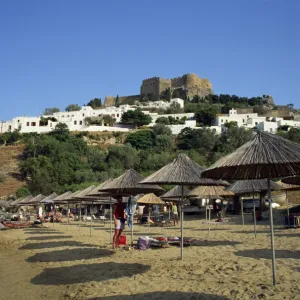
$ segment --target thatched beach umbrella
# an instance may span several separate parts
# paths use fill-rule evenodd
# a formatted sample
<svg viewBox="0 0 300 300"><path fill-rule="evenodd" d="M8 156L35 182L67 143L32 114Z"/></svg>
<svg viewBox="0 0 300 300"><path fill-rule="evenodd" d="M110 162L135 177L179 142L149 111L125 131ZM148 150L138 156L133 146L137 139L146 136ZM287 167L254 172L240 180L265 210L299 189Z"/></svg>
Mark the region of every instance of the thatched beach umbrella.
<svg viewBox="0 0 300 300"><path fill-rule="evenodd" d="M181 186L181 220L180 224L181 228L181 259L183 259L183 200L184 194L183 185L218 185L222 183L212 179L202 178L201 175L205 169L192 160L187 155L183 154L179 154L177 158L175 159L169 164L163 167L145 179L141 181L141 183L150 184L168 184L172 185L176 184Z"/></svg>
<svg viewBox="0 0 300 300"><path fill-rule="evenodd" d="M264 179L241 180L235 182L230 186L225 189L232 191L237 195L251 194L253 195L254 215L254 225L256 228L256 217L255 210L254 197L254 193L259 193L260 195L260 212L262 212L263 200L262 192L267 192L268 188L268 183L267 179L262 178ZM270 181L270 186L271 190L278 190L282 189L282 187L274 182L275 181ZM243 206L243 202L241 199L242 211L242 220L244 226L244 215Z"/></svg>
<svg viewBox="0 0 300 300"><path fill-rule="evenodd" d="M198 186L189 192L189 193L185 196L189 198L194 197L198 197L208 199L215 199L221 197L233 197L234 193L231 191L226 190L225 191L224 186ZM209 223L209 232L210 230L211 210L210 204L209 206L209 219L208 217Z"/></svg>
<svg viewBox="0 0 300 300"><path fill-rule="evenodd" d="M163 201L158 197L154 194L152 193L148 193L137 200L137 203L152 205L163 205L166 203Z"/></svg>
<svg viewBox="0 0 300 300"><path fill-rule="evenodd" d="M154 193L160 194L165 191L160 187L156 185L149 185L139 183L145 178L133 169L128 169L124 174L113 180L104 187L103 187L98 191L109 193L113 195L137 195L141 193L149 193L153 192Z"/></svg>
<svg viewBox="0 0 300 300"><path fill-rule="evenodd" d="M29 203L27 202L33 198L33 196L31 195L29 195L20 201L19 202L17 205L20 206L26 205L26 203Z"/></svg>
<svg viewBox="0 0 300 300"><path fill-rule="evenodd" d="M42 194L40 194L34 197L26 203L26 205L31 206L38 206L43 199L47 197L46 196Z"/></svg>
<svg viewBox="0 0 300 300"><path fill-rule="evenodd" d="M9 204L8 201L4 200L0 200L0 207L7 209L11 206Z"/></svg>
<svg viewBox="0 0 300 300"><path fill-rule="evenodd" d="M252 179L267 178L268 184L268 195L270 211L270 226L271 238L272 258L273 280L273 284L276 285L275 253L273 223L273 214L271 202L271 196L270 179L280 177L300 174L300 145L285 139L279 136L263 132L259 132L253 136L251 140L246 143L232 153L220 159L208 169L204 171L202 175L209 178L222 179L242 179L240 180Z"/></svg>
<svg viewBox="0 0 300 300"><path fill-rule="evenodd" d="M166 201L181 201L182 194L181 191L182 187L180 185L176 185L176 186L172 188L172 189L160 196L160 198ZM183 194L184 198L185 196L188 192L188 191L184 186L183 189ZM168 205L168 209L169 221L170 219L170 205Z"/></svg>
<svg viewBox="0 0 300 300"><path fill-rule="evenodd" d="M152 193L148 193L137 200L137 203L151 205L163 205L166 203L154 194ZM149 211L149 221L148 219L149 229L150 227L150 209Z"/></svg>
<svg viewBox="0 0 300 300"><path fill-rule="evenodd" d="M10 206L14 207L12 206L17 206L19 203L20 202L26 198L28 196L25 196L21 197L11 202L10 205Z"/></svg>
<svg viewBox="0 0 300 300"><path fill-rule="evenodd" d="M284 189L285 189L286 195L287 216L288 226L290 229L290 219L289 206L288 195L288 191L296 191L300 190L300 176L291 176L293 177L288 177L284 178L280 181L276 182Z"/></svg>
<svg viewBox="0 0 300 300"><path fill-rule="evenodd" d="M280 181L283 183L293 185L300 185L300 176L291 176L289 177L284 178Z"/></svg>
<svg viewBox="0 0 300 300"><path fill-rule="evenodd" d="M47 196L40 201L40 203L46 203L44 204L51 203L55 203L54 200L54 199L58 197L58 196L54 191L53 193Z"/></svg>
<svg viewBox="0 0 300 300"><path fill-rule="evenodd" d="M160 194L164 192L162 188L156 185L146 185L139 183L145 178L133 169L128 169L124 174L113 180L104 187L98 191L103 192L109 193L112 195L126 195L131 196L137 195L143 193L155 193ZM131 242L133 245L133 212L130 216L131 222Z"/></svg>

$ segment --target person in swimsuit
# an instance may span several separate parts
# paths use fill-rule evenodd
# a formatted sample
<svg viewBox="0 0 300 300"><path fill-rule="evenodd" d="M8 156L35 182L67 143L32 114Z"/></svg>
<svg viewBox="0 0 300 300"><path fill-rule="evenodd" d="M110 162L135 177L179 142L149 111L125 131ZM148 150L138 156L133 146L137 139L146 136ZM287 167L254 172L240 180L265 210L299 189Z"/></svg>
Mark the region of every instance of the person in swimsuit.
<svg viewBox="0 0 300 300"><path fill-rule="evenodd" d="M174 224L174 226L178 225L178 209L175 203L171 202L172 213Z"/></svg>
<svg viewBox="0 0 300 300"><path fill-rule="evenodd" d="M114 218L115 232L113 238L113 248L116 248L119 244L119 240L123 230L124 230L125 224L125 205L126 204L122 203L122 196L117 196L116 199L117 199L117 203L114 206L114 212L113 214Z"/></svg>

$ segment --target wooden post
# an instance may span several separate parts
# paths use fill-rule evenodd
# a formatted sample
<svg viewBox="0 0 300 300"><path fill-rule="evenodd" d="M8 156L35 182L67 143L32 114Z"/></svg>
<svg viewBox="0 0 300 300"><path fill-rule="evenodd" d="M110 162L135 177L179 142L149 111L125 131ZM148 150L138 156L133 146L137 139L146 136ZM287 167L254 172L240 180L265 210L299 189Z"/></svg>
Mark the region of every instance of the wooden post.
<svg viewBox="0 0 300 300"><path fill-rule="evenodd" d="M244 227L244 212L243 201L241 198L241 203L242 217L242 224Z"/></svg>
<svg viewBox="0 0 300 300"><path fill-rule="evenodd" d="M275 245L274 238L273 219L273 212L271 196L270 184L270 180L268 177L268 197L270 214L269 219L270 217L270 228L271 242L272 260L272 264L273 282L274 287L276 284L276 272L275 259L276 261L275 254Z"/></svg>

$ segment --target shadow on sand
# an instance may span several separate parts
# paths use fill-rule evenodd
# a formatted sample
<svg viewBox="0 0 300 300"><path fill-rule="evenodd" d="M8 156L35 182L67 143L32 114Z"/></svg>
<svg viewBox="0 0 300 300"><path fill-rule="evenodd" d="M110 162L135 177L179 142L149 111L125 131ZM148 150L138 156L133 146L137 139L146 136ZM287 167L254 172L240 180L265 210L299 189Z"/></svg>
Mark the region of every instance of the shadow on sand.
<svg viewBox="0 0 300 300"><path fill-rule="evenodd" d="M49 231L44 230L40 231L40 230L38 231L23 231L27 234L31 235L44 234L42 235L50 234L48 235L55 234L59 234L59 235L63 234L62 232L51 230L53 231L47 230Z"/></svg>
<svg viewBox="0 0 300 300"><path fill-rule="evenodd" d="M58 241L56 242L52 241L54 242L35 243L31 243L24 245L19 248L19 250L26 250L43 249L59 247L94 247L95 245L88 244L84 244L80 242L76 241Z"/></svg>
<svg viewBox="0 0 300 300"><path fill-rule="evenodd" d="M260 259L262 258L266 259L270 259L272 258L272 254L271 249L257 249L253 250L247 250L239 251L235 252L235 255L240 256L253 258ZM300 259L300 251L280 250L276 250L276 258L281 259L289 258L296 259Z"/></svg>
<svg viewBox="0 0 300 300"><path fill-rule="evenodd" d="M201 246L201 247L205 246L209 247L220 246L234 246L240 244L241 244L241 242L233 241L222 241L208 240L205 240L201 241L197 241L192 244L194 246Z"/></svg>
<svg viewBox="0 0 300 300"><path fill-rule="evenodd" d="M27 259L28 262L59 262L66 261L83 260L99 258L105 257L113 254L115 253L111 251L106 249L92 248L77 248L75 249L70 249L54 251L41 253L37 253L34 255L28 258Z"/></svg>
<svg viewBox="0 0 300 300"><path fill-rule="evenodd" d="M35 240L36 241L53 240L59 239L72 238L72 236L56 235L51 235L47 236L33 236L26 239L27 241L31 241Z"/></svg>
<svg viewBox="0 0 300 300"><path fill-rule="evenodd" d="M93 281L102 281L112 279L117 279L123 277L129 277L146 272L150 269L150 266L136 263L130 264L123 263L105 262L107 263L89 264L85 264L77 265L69 267L49 268L44 269L42 273L38 275L31 280L31 283L39 285L63 285L68 284L83 283Z"/></svg>
<svg viewBox="0 0 300 300"><path fill-rule="evenodd" d="M227 297L210 294L199 293L193 292L164 292L158 291L160 292L155 292L147 293L132 295L121 295L105 297L92 298L88 300L159 300L163 299L182 300L199 300L197 299L206 300L230 300Z"/></svg>

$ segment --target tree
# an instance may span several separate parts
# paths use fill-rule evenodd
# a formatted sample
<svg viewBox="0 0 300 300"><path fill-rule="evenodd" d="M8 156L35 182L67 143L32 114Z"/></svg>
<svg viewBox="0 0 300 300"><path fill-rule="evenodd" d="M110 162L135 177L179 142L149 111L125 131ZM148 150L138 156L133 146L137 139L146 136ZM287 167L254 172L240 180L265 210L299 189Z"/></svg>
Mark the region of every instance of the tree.
<svg viewBox="0 0 300 300"><path fill-rule="evenodd" d="M166 111L167 114L172 114L183 113L184 111L183 107L182 109L179 103L173 102L170 106Z"/></svg>
<svg viewBox="0 0 300 300"><path fill-rule="evenodd" d="M209 152L213 150L218 139L218 137L215 132L208 128L194 129L188 128L184 128L177 137L177 145L178 149L187 150L194 149L198 149L201 153L205 153Z"/></svg>
<svg viewBox="0 0 300 300"><path fill-rule="evenodd" d="M16 197L19 198L24 197L30 195L30 192L28 188L26 187L22 187L18 189L17 189L16 193Z"/></svg>
<svg viewBox="0 0 300 300"><path fill-rule="evenodd" d="M157 124L171 125L170 124L169 118L165 117L160 117L154 122Z"/></svg>
<svg viewBox="0 0 300 300"><path fill-rule="evenodd" d="M55 127L53 131L50 134L58 140L62 141L66 141L70 137L70 133L68 127L68 125L64 123L58 123Z"/></svg>
<svg viewBox="0 0 300 300"><path fill-rule="evenodd" d="M115 106L118 107L119 105L119 97L117 94L115 101Z"/></svg>
<svg viewBox="0 0 300 300"><path fill-rule="evenodd" d="M102 107L102 103L101 98L95 98L91 100L87 103L87 106L89 106L93 108L94 109L96 109ZM76 109L79 110L81 109Z"/></svg>
<svg viewBox="0 0 300 300"><path fill-rule="evenodd" d="M60 112L60 109L56 107L52 107L54 108L46 108L43 113L43 115L52 115L57 112Z"/></svg>
<svg viewBox="0 0 300 300"><path fill-rule="evenodd" d="M130 110L122 114L121 123L124 124L134 125L135 127L140 126L147 125L151 123L152 119L149 115L144 114L140 109L135 109L137 110Z"/></svg>
<svg viewBox="0 0 300 300"><path fill-rule="evenodd" d="M78 111L82 108L77 104L72 104L68 105L65 109L65 111L69 112L74 111Z"/></svg>
<svg viewBox="0 0 300 300"><path fill-rule="evenodd" d="M151 130L141 130L136 132L135 132L128 135L126 139L126 143L130 143L134 148L139 149L147 149L153 147L153 146L155 143L155 136L153 131Z"/></svg>
<svg viewBox="0 0 300 300"><path fill-rule="evenodd" d="M168 136L172 135L172 133L171 129L163 124L157 124L153 126L153 131L155 135L170 135Z"/></svg>
<svg viewBox="0 0 300 300"><path fill-rule="evenodd" d="M102 117L104 124L104 126L113 126L115 124L116 120L117 119L115 119L109 115L103 115L103 119Z"/></svg>
<svg viewBox="0 0 300 300"><path fill-rule="evenodd" d="M219 108L219 106L203 104L198 106L197 111L195 114L195 118L198 123L201 123L205 125L206 126L210 126L214 124L216 117L217 114L220 113Z"/></svg>
<svg viewBox="0 0 300 300"><path fill-rule="evenodd" d="M237 122L235 121L231 121L226 123L225 122L224 126L229 129L230 128L238 127L237 126Z"/></svg>
<svg viewBox="0 0 300 300"><path fill-rule="evenodd" d="M173 147L173 141L172 136L171 136L167 134L161 134L163 135L158 135L156 138L155 144L158 149L161 150L165 150L172 149Z"/></svg>
<svg viewBox="0 0 300 300"><path fill-rule="evenodd" d="M178 90L174 90L172 94L172 98L180 98L180 94Z"/></svg>

